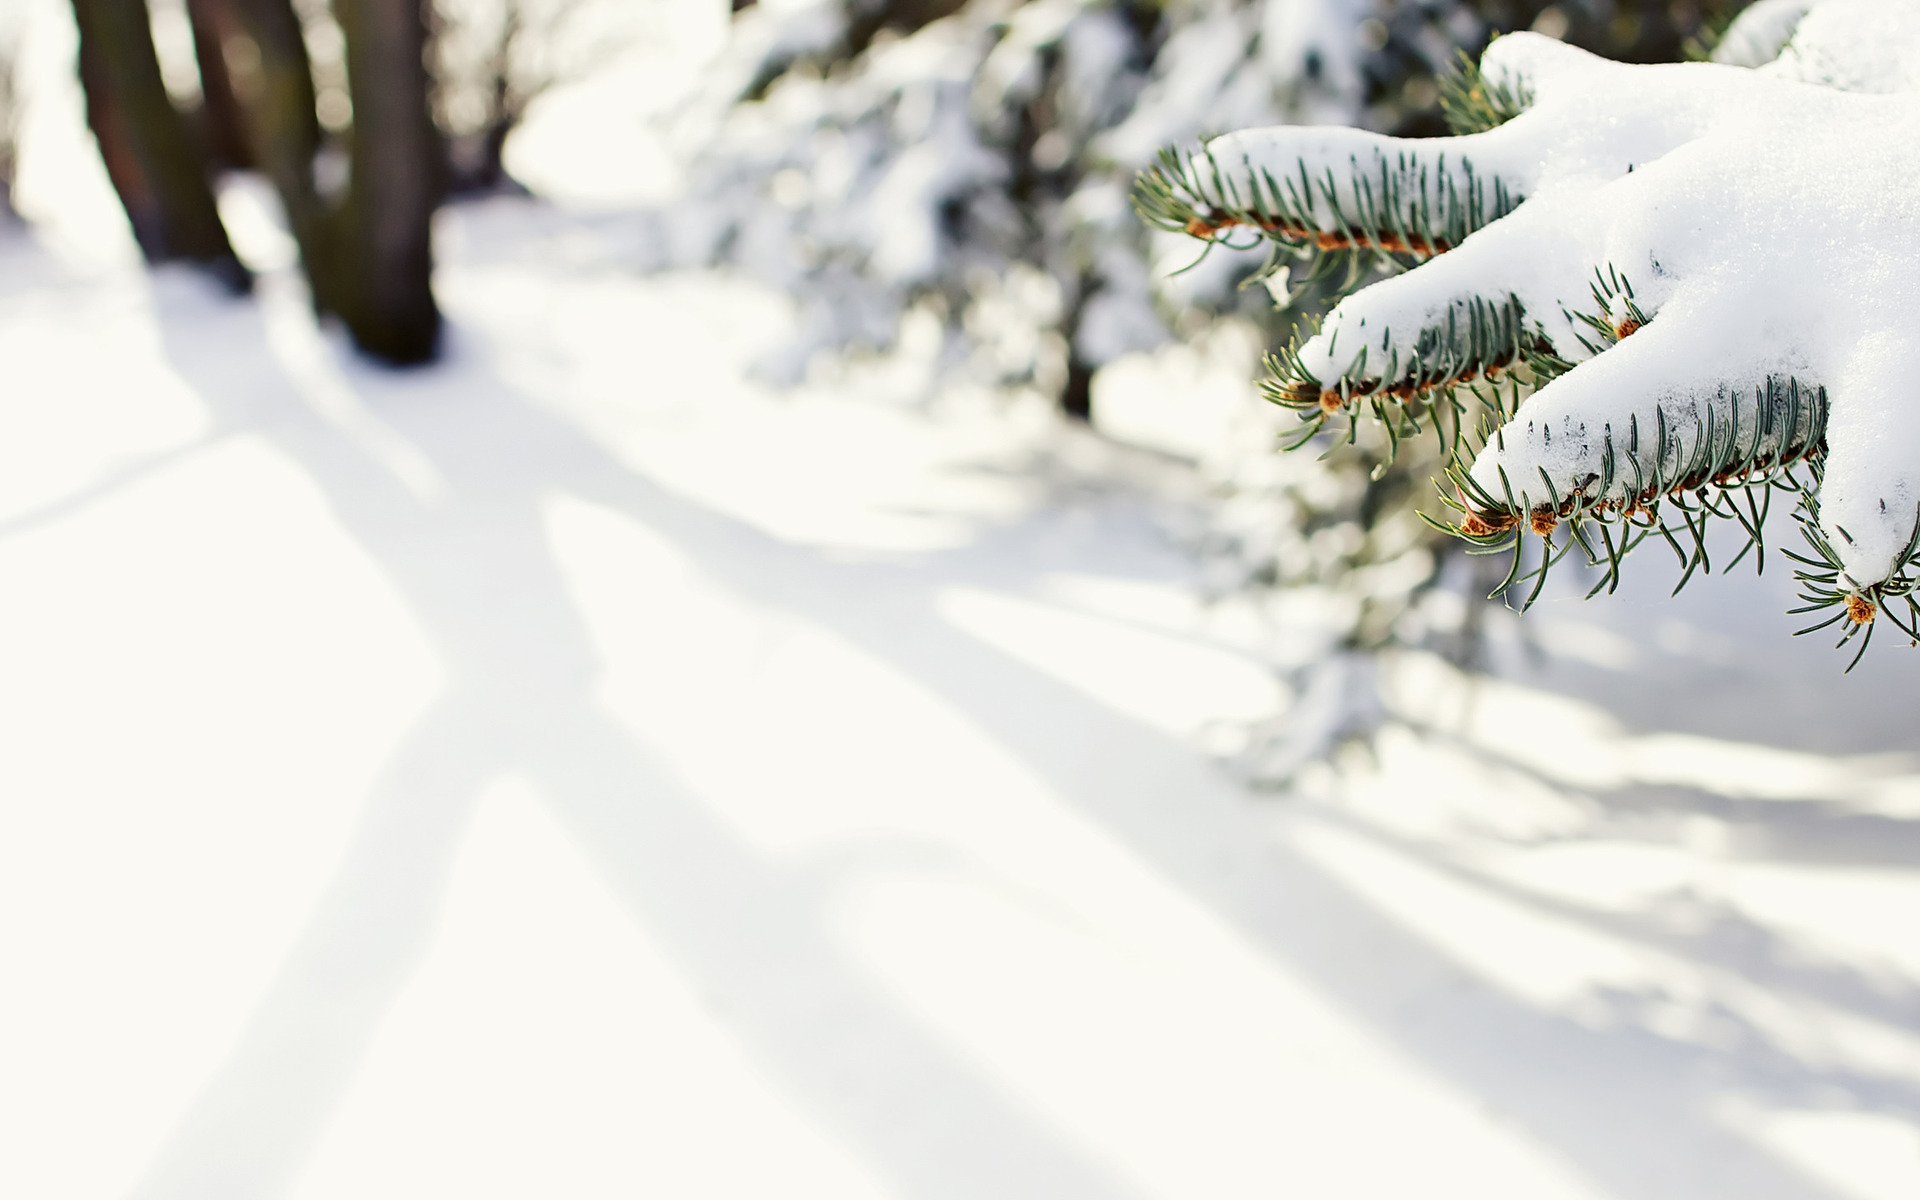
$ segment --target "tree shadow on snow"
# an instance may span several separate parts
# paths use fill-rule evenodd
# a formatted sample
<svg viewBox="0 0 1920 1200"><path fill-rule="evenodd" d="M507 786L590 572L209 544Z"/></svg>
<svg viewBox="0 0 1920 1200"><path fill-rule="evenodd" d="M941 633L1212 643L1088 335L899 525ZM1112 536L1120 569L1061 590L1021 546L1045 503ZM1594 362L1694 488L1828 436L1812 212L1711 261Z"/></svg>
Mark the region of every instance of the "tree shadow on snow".
<svg viewBox="0 0 1920 1200"><path fill-rule="evenodd" d="M136 1200L282 1195L289 1189L426 944L461 832L483 784L508 772L529 778L621 897L703 984L726 999L730 1026L761 1063L816 1106L902 1196L1126 1197L1137 1191L1002 1089L886 996L827 938L820 909L835 883L834 863L788 865L759 858L609 719L595 701L596 654L550 551L541 502L563 492L609 506L669 541L727 589L837 634L933 690L1079 810L1280 964L1436 1076L1474 1097L1603 1191L1630 1200L1835 1200L1835 1193L1727 1130L1708 1109L1731 1072L1806 1093L1837 1086L1904 1116L1914 1098L1860 1090L1861 1081L1762 1050L1715 1052L1659 1035L1627 1010L1603 1028L1574 1022L1469 982L1442 951L1387 916L1276 833L1274 810L1233 786L1186 744L1122 716L961 632L936 611L941 587L982 580L983 546L903 563L849 562L788 544L661 488L501 381L458 346L448 366L400 380L347 369L365 399L428 461L445 490L425 499L308 407L273 359L255 306L163 305L162 328L169 357L227 428L252 430L291 456L323 491L339 519L396 586L444 662L446 688L383 770L342 863L238 1044L148 1168ZM1031 521L991 536L1010 540L1034 534Z"/></svg>
<svg viewBox="0 0 1920 1200"><path fill-rule="evenodd" d="M827 879L754 856L607 717L595 700L596 656L550 552L541 503L558 492L580 493L632 512L673 511L683 532L734 542L743 559L775 548L638 483L577 432L542 414L456 352L450 366L405 377L359 376L406 420L404 435L426 455L446 490L426 498L310 409L274 361L257 307L177 296L161 308L166 352L226 430L250 429L293 458L323 492L337 517L395 585L443 663L447 684L380 773L339 868L237 1045L131 1193L141 1199L285 1195L352 1079L380 1022L417 965L431 932L459 840L484 785L510 773L528 779L619 895L728 1006L730 1025L792 1086L813 1098L903 1196L1131 1197L1137 1193L1056 1138L890 1004L827 939L816 917Z"/></svg>

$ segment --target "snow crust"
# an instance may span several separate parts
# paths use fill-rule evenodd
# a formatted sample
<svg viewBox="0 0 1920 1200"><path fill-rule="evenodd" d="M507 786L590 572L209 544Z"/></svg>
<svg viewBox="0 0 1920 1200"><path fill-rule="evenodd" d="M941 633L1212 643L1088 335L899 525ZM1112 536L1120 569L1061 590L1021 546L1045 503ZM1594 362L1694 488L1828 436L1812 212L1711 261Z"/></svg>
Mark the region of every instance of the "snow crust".
<svg viewBox="0 0 1920 1200"><path fill-rule="evenodd" d="M1619 451L1636 424L1644 454L1660 413L1686 448L1711 409L1725 429L1736 396L1748 403L1771 376L1827 388L1832 405L1821 522L1856 586L1885 580L1913 531L1920 498L1920 416L1901 377L1920 354L1920 179L1920 97L1907 92L1912 55L1920 46L1920 5L1840 2L1809 12L1777 64L1761 71L1717 64L1634 66L1612 63L1535 34L1499 38L1481 64L1489 79L1527 86L1536 98L1529 110L1487 134L1433 141L1395 141L1356 131L1271 129L1234 134L1209 144L1213 156L1245 173L1331 170L1349 213L1358 200L1353 181L1387 164L1410 163L1428 179L1467 186L1467 168L1505 180L1528 201L1431 262L1344 300L1300 351L1303 363L1321 380L1408 363L1420 334L1476 298L1515 298L1573 370L1539 390L1472 466L1475 479L1497 497L1507 485L1532 506L1592 484L1609 436ZM1595 337L1574 315L1599 311L1592 285L1611 270L1626 278L1650 323L1597 357L1581 340ZM1628 486L1616 474L1612 500Z"/></svg>

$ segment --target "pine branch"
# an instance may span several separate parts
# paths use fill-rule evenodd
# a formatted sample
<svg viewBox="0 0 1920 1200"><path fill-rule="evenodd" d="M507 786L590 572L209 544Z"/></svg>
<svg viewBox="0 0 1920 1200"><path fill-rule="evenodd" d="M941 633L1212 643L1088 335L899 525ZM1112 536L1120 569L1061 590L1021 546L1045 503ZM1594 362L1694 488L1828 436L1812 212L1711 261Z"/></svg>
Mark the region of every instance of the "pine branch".
<svg viewBox="0 0 1920 1200"><path fill-rule="evenodd" d="M1597 470L1563 491L1543 469L1537 481L1513 481L1501 466L1497 493L1475 478L1461 455L1444 472L1454 492L1441 498L1462 515L1458 524L1434 523L1473 544L1472 553L1512 553L1511 567L1495 595L1532 581L1521 610L1537 599L1549 570L1574 544L1581 547L1589 565L1606 566L1606 574L1589 594L1617 588L1624 556L1656 536L1674 551L1682 572L1675 594L1697 574L1712 573L1706 542L1709 520L1733 521L1747 537L1723 573L1754 552L1757 569L1764 569L1764 523L1776 489L1797 494L1805 515L1823 457L1829 404L1826 389L1776 374L1755 389L1750 401L1729 389L1694 407L1691 422L1670 418L1666 408L1657 409L1653 428L1645 430L1634 416L1625 431L1603 430ZM1531 571L1522 571L1528 534L1543 544L1539 560ZM1503 437L1496 423L1482 429L1480 448ZM1611 331L1634 319L1628 316L1612 327L1601 317L1589 323Z"/></svg>
<svg viewBox="0 0 1920 1200"><path fill-rule="evenodd" d="M1471 233L1519 206L1524 196L1497 175L1489 177L1460 155L1428 154L1423 143L1375 139L1329 157L1324 131L1301 130L1291 165L1281 173L1255 163L1257 152L1242 138L1215 139L1197 153L1162 152L1157 166L1139 174L1133 197L1137 213L1153 227L1244 250L1264 238L1275 246L1269 270L1288 258L1310 263L1294 280L1337 299L1378 274L1396 274L1451 249ZM1472 298L1450 308L1444 321L1421 331L1412 349L1369 357L1364 345L1340 376L1321 379L1300 360L1299 339L1266 360L1272 377L1262 386L1266 399L1302 413L1303 425L1289 450L1314 439L1339 412L1349 413L1348 439L1353 438L1360 408L1369 408L1388 430L1391 446L1421 430L1423 415L1442 427L1443 452L1452 453L1468 421L1456 389L1481 379L1497 384L1505 373L1523 368L1530 388L1568 368L1536 324L1527 321L1517 296L1494 303ZM1449 121L1458 132L1483 132L1510 120L1532 101L1522 84L1493 83L1464 52L1441 86ZM1241 232L1256 240L1235 245Z"/></svg>
<svg viewBox="0 0 1920 1200"><path fill-rule="evenodd" d="M1450 250L1474 231L1516 208L1523 198L1501 178L1480 173L1469 160L1415 153L1408 143L1379 142L1338 160L1302 151L1288 168L1279 172L1254 162L1252 154L1231 155L1245 144L1218 138L1194 154L1163 151L1158 165L1139 174L1133 202L1142 219L1152 226L1214 243L1243 232L1271 240L1290 250L1365 255L1381 269L1396 271Z"/></svg>
<svg viewBox="0 0 1920 1200"><path fill-rule="evenodd" d="M1764 527L1776 491L1792 492L1810 554L1793 553L1806 607L1861 653L1882 615L1920 645L1920 510L1907 522L1920 471L1891 438L1913 436L1901 365L1920 353L1920 334L1889 316L1904 303L1882 286L1837 294L1819 287L1841 270L1871 268L1907 279L1917 249L1884 197L1915 171L1913 148L1896 135L1912 123L1911 103L1847 98L1815 52L1859 53L1833 26L1782 74L1704 67L1616 65L1528 33L1499 39L1477 66L1464 60L1443 88L1455 138L1412 142L1330 129L1265 129L1226 135L1187 155L1169 155L1137 181L1136 207L1151 224L1213 243L1263 239L1350 285L1449 257L1340 302L1322 330L1272 356L1267 398L1302 414L1295 449L1345 414L1349 442L1370 410L1392 447L1430 422L1439 430L1458 523L1430 522L1469 541L1470 552L1511 555L1498 594L1525 608L1538 597L1553 566L1577 548L1604 573L1594 590L1617 588L1624 558L1649 540L1665 543L1681 567L1677 590L1711 569L1708 533L1729 520L1747 535L1725 567L1765 560ZM1809 172L1858 184L1850 190L1777 188L1736 211L1720 198L1729 182L1778 151L1750 134L1755 120L1770 128L1835 131L1806 146ZM1859 259L1758 255L1764 231L1829 220L1830 194L1850 197L1840 206ZM1659 284L1644 298L1610 266L1579 282L1598 237L1623 261L1650 263ZM1773 57L1785 29L1769 15L1765 29L1746 30L1760 60ZM1850 315L1798 321L1812 294ZM1750 341L1727 337L1728 322L1747 316L1766 332ZM1827 453L1832 404L1846 407L1833 457ZM1688 263L1674 270L1672 241L1689 228ZM1477 437L1468 433L1468 392L1482 402ZM1559 298L1590 290L1592 307L1576 313ZM1744 269L1723 276L1697 267L1735 261ZM1835 340L1846 319L1869 334ZM1832 470L1825 514L1815 493ZM1526 216L1500 220L1537 192Z"/></svg>
<svg viewBox="0 0 1920 1200"><path fill-rule="evenodd" d="M1920 645L1920 509L1905 547L1895 555L1883 579L1864 585L1850 577L1839 554L1821 530L1819 505L1830 403L1825 388L1790 376L1770 375L1747 402L1739 390L1723 389L1704 404L1695 403L1690 422L1659 407L1651 432L1631 418L1622 438L1609 426L1602 432L1597 471L1563 489L1542 469L1537 483L1511 480L1501 466L1497 493L1474 477L1467 464L1490 441L1499 447L1511 409L1497 403L1470 456L1456 451L1445 472L1454 492L1441 498L1462 515L1459 523L1428 522L1471 543L1470 554L1511 554L1508 572L1492 595L1526 593L1516 606L1523 610L1539 597L1550 569L1577 545L1589 564L1606 570L1587 595L1616 590L1627 553L1656 538L1673 550L1681 571L1675 594L1696 576L1713 573L1706 542L1710 521L1732 521L1746 538L1722 573L1754 553L1756 572L1765 569L1765 521L1776 490L1792 493L1797 499L1794 515L1812 556L1789 551L1805 605L1790 611L1826 617L1796 635L1841 625L1840 647L1859 640L1847 672L1859 663L1879 616ZM1630 281L1611 267L1596 272L1592 290L1596 311L1567 313L1570 321L1594 334L1579 340L1596 356L1639 330L1652 320L1636 303ZM1533 557L1525 549L1530 533L1541 545Z"/></svg>
<svg viewBox="0 0 1920 1200"><path fill-rule="evenodd" d="M1595 334L1597 340L1590 340L1576 332L1575 336L1590 354L1597 355L1645 326L1651 319L1637 304L1630 281L1609 265L1603 272L1596 267L1594 283L1589 287L1598 312L1563 311L1573 326L1585 326Z"/></svg>
<svg viewBox="0 0 1920 1200"><path fill-rule="evenodd" d="M1877 618L1883 616L1913 644L1920 645L1920 604L1913 595L1920 586L1920 506L1916 506L1914 529L1904 547L1894 554L1884 579L1863 587L1850 577L1836 550L1822 534L1819 523L1820 462L1815 461L1813 485L1802 494L1796 513L1803 538L1815 557L1784 551L1797 565L1794 578L1803 586L1799 597L1807 603L1789 613L1825 613L1825 619L1794 633L1800 636L1839 624L1842 630L1836 649L1858 638L1860 643L1846 670L1850 672L1867 650Z"/></svg>
<svg viewBox="0 0 1920 1200"><path fill-rule="evenodd" d="M1453 68L1439 78L1440 107L1449 129L1456 136L1488 131L1517 116L1534 102L1531 90L1520 82L1493 82L1484 76L1477 61L1463 50L1457 50Z"/></svg>
<svg viewBox="0 0 1920 1200"><path fill-rule="evenodd" d="M1134 207L1149 225L1211 241L1243 230L1312 255L1355 253L1380 258L1379 267L1396 271L1450 249L1475 230L1517 207L1524 197L1504 179L1477 174L1472 163L1458 156L1450 168L1445 153L1430 154L1431 144L1377 139L1363 151L1331 155L1304 129L1292 163L1256 165L1247 153L1235 161L1233 151L1246 148L1239 136L1211 140L1198 154L1162 151L1158 165L1140 173L1134 191ZM1460 51L1453 69L1440 79L1441 104L1450 128L1458 135L1486 132L1515 117L1532 103L1532 93L1522 82L1490 80L1472 58Z"/></svg>
<svg viewBox="0 0 1920 1200"><path fill-rule="evenodd" d="M1444 452L1454 454L1466 425L1466 406L1457 391L1484 380L1487 391L1473 390L1477 401L1503 416L1517 408L1523 386L1530 391L1571 366L1557 355L1537 323L1528 321L1519 298L1511 296L1498 303L1475 297L1450 304L1444 321L1420 329L1409 351L1387 350L1383 359L1370 342L1359 347L1340 376L1319 379L1300 354L1298 339L1267 359L1270 377L1261 387L1266 400L1301 412L1305 428L1293 445L1304 444L1344 411L1354 423L1361 409L1368 409L1387 426L1392 441L1421 432L1419 418L1423 411L1433 414L1436 428L1443 413L1452 416L1442 434ZM1392 329L1382 330L1379 346L1393 346ZM1503 382L1511 393L1509 401L1499 398ZM1337 352L1338 331L1332 343Z"/></svg>

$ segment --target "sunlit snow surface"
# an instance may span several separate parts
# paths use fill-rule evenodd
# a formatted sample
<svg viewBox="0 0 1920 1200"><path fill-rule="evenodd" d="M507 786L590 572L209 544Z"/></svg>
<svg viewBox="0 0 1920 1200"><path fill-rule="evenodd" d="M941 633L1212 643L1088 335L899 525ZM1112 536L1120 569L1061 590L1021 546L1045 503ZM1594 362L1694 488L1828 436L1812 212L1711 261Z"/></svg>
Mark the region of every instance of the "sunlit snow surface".
<svg viewBox="0 0 1920 1200"><path fill-rule="evenodd" d="M11 231L0 242L0 1189L5 1197L1038 1197L1882 1198L1920 1193L1920 783L1912 663L1889 652L1842 680L1825 647L1785 641L1786 581L1710 580L1671 603L1651 562L1614 601L1545 600L1527 623L1540 648L1473 690L1421 659L1389 673L1395 704L1420 727L1283 798L1245 793L1206 750L1288 703L1259 658L1270 642L1242 608L1200 603L1153 460L1059 429L1041 407L977 397L917 408L912 353L773 394L745 370L792 316L783 299L718 278L639 279L615 269L620 224L507 203L450 214L441 292L452 322L447 363L401 377L372 372L311 325L295 281L270 272L252 303L217 299L189 278L143 278L75 217L48 246ZM1123 431L1185 449L1206 438L1124 382L1102 394Z"/></svg>

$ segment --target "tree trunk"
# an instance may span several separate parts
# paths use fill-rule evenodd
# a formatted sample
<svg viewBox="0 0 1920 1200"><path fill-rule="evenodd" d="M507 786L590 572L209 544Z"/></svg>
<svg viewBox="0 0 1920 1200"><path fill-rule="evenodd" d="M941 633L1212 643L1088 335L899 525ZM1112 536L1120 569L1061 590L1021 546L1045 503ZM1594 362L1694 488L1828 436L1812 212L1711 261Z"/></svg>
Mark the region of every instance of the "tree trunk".
<svg viewBox="0 0 1920 1200"><path fill-rule="evenodd" d="M319 194L314 165L323 143L304 35L290 0L188 0L211 127L238 133L225 158L251 163L267 175L283 201L318 311L339 316L361 350L396 365L429 361L437 349L440 316L431 290L431 218L442 196L443 154L429 111L424 0L334 0L345 38L353 117L347 191L341 199ZM240 289L249 283L220 223L203 159L164 90L144 0L73 0L81 35L81 72L88 96L89 121L143 251L151 262L185 258L204 264Z"/></svg>
<svg viewBox="0 0 1920 1200"><path fill-rule="evenodd" d="M140 167L106 71L97 40L83 37L79 49L79 73L85 95L87 122L94 135L109 178L121 202L143 256L151 262L165 258L164 223L157 199Z"/></svg>
<svg viewBox="0 0 1920 1200"><path fill-rule="evenodd" d="M441 199L443 154L429 108L429 82L425 61L427 24L421 0L336 0L336 14L346 36L348 75L354 115L348 200L339 214L338 238L334 245L342 275L331 299L363 350L394 364L424 363L435 355L441 319L431 289L431 218Z"/></svg>
<svg viewBox="0 0 1920 1200"><path fill-rule="evenodd" d="M201 266L236 290L245 291L251 280L233 253L217 210L204 162L196 151L181 115L173 108L162 81L145 0L73 0L80 37L81 78L88 94L88 118L145 257L154 263L183 259Z"/></svg>
<svg viewBox="0 0 1920 1200"><path fill-rule="evenodd" d="M251 156L282 198L318 313L338 316L362 351L398 366L428 361L435 355L440 319L431 290L430 223L441 196L442 151L429 112L425 15L417 0L336 0L336 15L346 37L349 85L353 111L348 186L344 197L320 195L314 167L324 141L316 115L313 79L301 26L290 0L197 0L196 17L225 50L234 94L243 106Z"/></svg>
<svg viewBox="0 0 1920 1200"><path fill-rule="evenodd" d="M1093 417L1091 390L1094 367L1083 358L1078 345L1082 320L1088 302L1100 284L1082 272L1075 278L1072 298L1061 326L1061 333L1066 343L1068 353L1066 377L1059 398L1060 411L1070 419L1091 424Z"/></svg>
<svg viewBox="0 0 1920 1200"><path fill-rule="evenodd" d="M323 141L317 117L312 72L299 19L288 0L195 0L193 19L219 47L234 98L240 106L249 157L278 193L301 255L317 312L333 312L334 255L330 246L327 207L315 188L314 163Z"/></svg>
<svg viewBox="0 0 1920 1200"><path fill-rule="evenodd" d="M1066 380L1060 399L1062 413L1071 419L1090 423L1092 418L1091 383L1094 371L1077 353L1069 351Z"/></svg>
<svg viewBox="0 0 1920 1200"><path fill-rule="evenodd" d="M201 81L202 105L199 124L200 140L210 163L217 169L248 169L255 166L246 134L244 108L234 90L232 74L226 61L225 39L237 31L237 25L225 11L227 0L187 0L186 6L192 31L196 60Z"/></svg>

